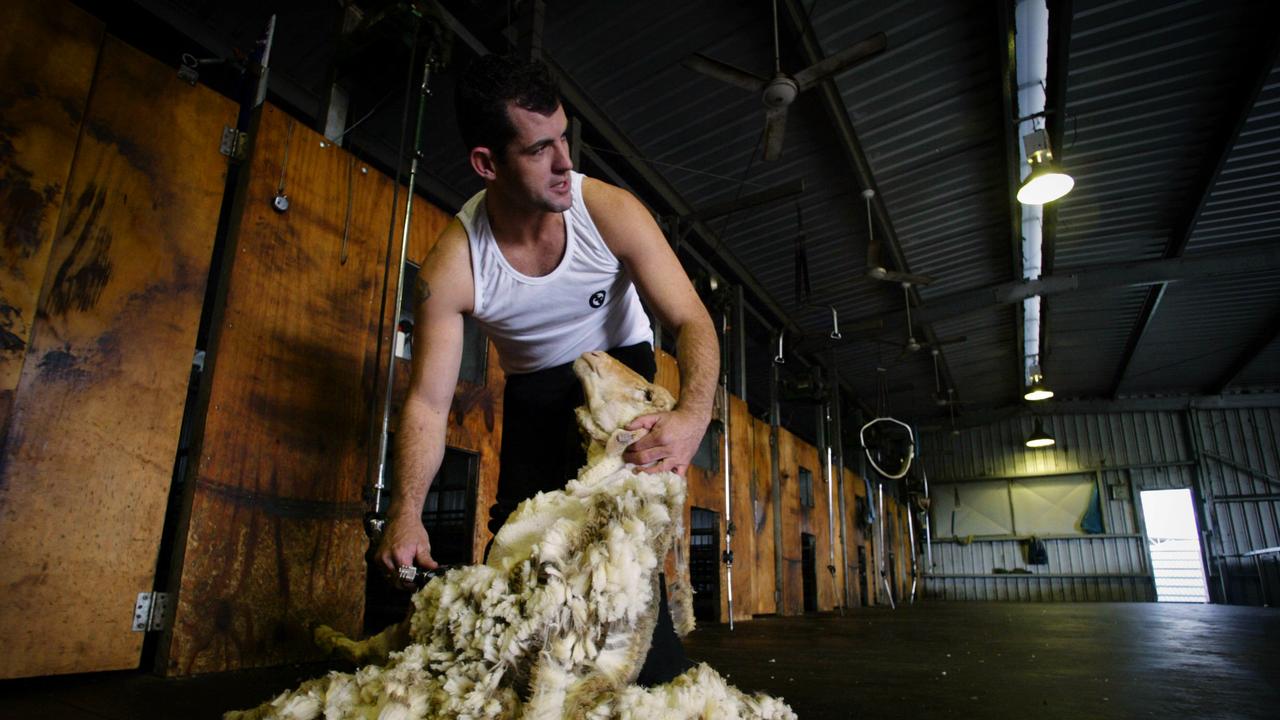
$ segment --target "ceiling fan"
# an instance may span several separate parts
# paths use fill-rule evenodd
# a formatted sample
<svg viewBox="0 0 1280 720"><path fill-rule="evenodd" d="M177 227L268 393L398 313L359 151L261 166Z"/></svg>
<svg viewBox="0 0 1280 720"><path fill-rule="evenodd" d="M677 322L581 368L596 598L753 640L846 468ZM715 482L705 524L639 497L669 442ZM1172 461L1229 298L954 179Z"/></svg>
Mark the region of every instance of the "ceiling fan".
<svg viewBox="0 0 1280 720"><path fill-rule="evenodd" d="M869 188L862 191L866 206L868 226L868 250L866 276L872 279L901 283L905 287L912 285L928 285L935 281L930 276L894 271L886 268L881 259L881 242L874 236L871 211L871 200L875 195L875 190Z"/></svg>
<svg viewBox="0 0 1280 720"><path fill-rule="evenodd" d="M938 338L932 341L917 339L914 335L914 325L911 318L911 304L910 289L913 284L904 280L901 284L903 289L907 323L908 336L906 341L902 346L904 351L900 354L899 359L911 353L917 352L924 348L930 348L935 356L936 363L937 348L943 345L967 342L967 336L957 336L945 338Z"/></svg>
<svg viewBox="0 0 1280 720"><path fill-rule="evenodd" d="M743 89L759 93L765 108L766 121L764 143L764 160L769 161L776 160L781 154L788 109L800 93L850 68L854 65L883 51L887 45L887 36L882 32L876 33L848 48L793 74L784 73L781 69L778 35L777 0L773 2L774 75L768 79L696 52L681 63L690 69Z"/></svg>

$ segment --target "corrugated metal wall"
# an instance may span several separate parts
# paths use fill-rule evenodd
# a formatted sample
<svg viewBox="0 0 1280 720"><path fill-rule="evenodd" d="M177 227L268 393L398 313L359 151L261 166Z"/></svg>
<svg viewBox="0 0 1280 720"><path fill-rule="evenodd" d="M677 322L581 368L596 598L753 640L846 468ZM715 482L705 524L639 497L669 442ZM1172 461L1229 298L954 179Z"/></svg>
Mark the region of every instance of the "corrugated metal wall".
<svg viewBox="0 0 1280 720"><path fill-rule="evenodd" d="M1273 553L1256 561L1243 553L1280 544L1280 408L1256 408L1057 415L1040 415L1045 428L1058 442L1053 448L1032 450L1022 444L1034 427L1032 417L1013 418L954 434L938 432L923 434L921 458L932 484L1092 472L1101 481L1105 535L1046 537L1049 564L1027 567L1024 541L1016 538L975 538L971 542L935 541L932 568L925 590L927 596L951 599L1050 601L1139 601L1155 599L1137 496L1143 490L1191 487L1198 501L1211 595L1216 603L1255 604L1280 600L1280 557ZM996 569L1026 571L1030 574L997 574Z"/></svg>

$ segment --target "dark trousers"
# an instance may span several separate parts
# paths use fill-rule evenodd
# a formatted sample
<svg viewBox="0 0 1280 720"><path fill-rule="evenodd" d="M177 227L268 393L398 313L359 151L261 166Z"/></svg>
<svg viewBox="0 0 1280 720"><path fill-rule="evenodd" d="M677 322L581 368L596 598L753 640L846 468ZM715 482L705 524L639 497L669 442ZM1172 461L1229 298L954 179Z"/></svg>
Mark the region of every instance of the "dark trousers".
<svg viewBox="0 0 1280 720"><path fill-rule="evenodd" d="M570 363L530 373L508 376L504 395L502 444L496 503L490 509L489 529L495 534L519 503L540 492L560 490L586 462L582 440L573 410L585 402L584 393ZM659 613L649 653L637 681L646 686L667 682L682 673L690 666L673 626L665 591L665 579L660 576L660 596ZM609 350L610 354L651 382L657 372L652 348L647 342Z"/></svg>

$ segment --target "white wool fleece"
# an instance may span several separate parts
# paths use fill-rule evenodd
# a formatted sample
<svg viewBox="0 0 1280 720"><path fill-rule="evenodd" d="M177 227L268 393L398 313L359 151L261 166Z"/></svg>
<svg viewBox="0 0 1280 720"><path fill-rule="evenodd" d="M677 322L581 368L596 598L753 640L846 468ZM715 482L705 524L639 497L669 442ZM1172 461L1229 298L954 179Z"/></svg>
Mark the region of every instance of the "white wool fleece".
<svg viewBox="0 0 1280 720"><path fill-rule="evenodd" d="M367 664L353 673L334 673L308 682L251 711L226 713L225 720L324 720L499 719L559 720L569 718L652 720L656 718L787 719L796 717L785 703L765 695L744 695L703 663L664 685L644 689L633 684L647 653L657 614L660 563L682 532L685 480L672 472L644 473L622 463L619 454L629 441L616 430L607 443L593 438L588 465L561 491L543 493L521 504L497 535L487 564L452 569L414 595L406 648L388 655L385 664ZM678 628L692 628L691 597L673 582L672 613ZM326 630L327 644L359 646Z"/></svg>

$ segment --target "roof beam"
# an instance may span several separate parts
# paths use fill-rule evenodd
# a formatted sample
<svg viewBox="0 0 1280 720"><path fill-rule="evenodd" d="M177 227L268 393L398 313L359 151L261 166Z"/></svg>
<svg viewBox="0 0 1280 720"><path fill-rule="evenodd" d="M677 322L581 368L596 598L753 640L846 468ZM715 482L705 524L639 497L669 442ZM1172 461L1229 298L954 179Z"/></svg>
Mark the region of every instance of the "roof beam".
<svg viewBox="0 0 1280 720"><path fill-rule="evenodd" d="M1246 60L1243 67L1253 67L1254 73L1237 86L1231 104L1235 109L1234 122L1222 125L1221 130L1210 146L1215 149L1207 155L1208 159L1190 192L1187 215L1175 227L1167 242L1163 257L1167 259L1182 257L1197 226L1199 219L1265 84L1280 51L1280 34L1270 33L1271 39L1256 53L1252 64ZM1119 393L1134 359L1145 337L1165 295L1168 285L1160 284L1149 289L1139 316L1129 335L1124 353L1116 371L1109 394L1115 398Z"/></svg>
<svg viewBox="0 0 1280 720"><path fill-rule="evenodd" d="M1144 412L1179 412L1191 409L1209 410L1260 408L1273 408L1280 405L1280 393L1270 392L1224 395L1191 395L1176 397L1156 397L1144 398L1055 400L1043 410L1033 410L1025 403L967 409L963 416L957 416L956 427L960 429L971 429L1016 417L1043 414L1052 416ZM941 418L935 421L920 424L919 429L924 432L950 431L951 423Z"/></svg>
<svg viewBox="0 0 1280 720"><path fill-rule="evenodd" d="M842 151L860 186L876 191L869 204L881 230L882 242L897 270L906 273L912 272L904 254L886 206L876 184L872 170L858 139L846 106L833 79L828 77L816 86L821 94L823 106L829 117ZM807 66L812 66L825 58L807 11L795 0L783 0L788 17L800 36L803 56ZM939 353L939 366L942 377L948 387L956 387L944 355ZM909 289L910 300L913 305L922 307L922 299L917 287L913 286ZM923 335L931 341L936 340L932 330L924 321L919 321Z"/></svg>
<svg viewBox="0 0 1280 720"><path fill-rule="evenodd" d="M1019 303L1025 298L1037 295L1044 297L1070 292L1088 292L1120 287L1146 286L1181 281L1267 271L1280 272L1280 241L1211 254L1090 267L1064 268L1059 273L1034 280L1018 280L932 298L929 304L913 310L913 315L921 323L943 321L977 312L995 305ZM850 321L851 328L860 322L881 318L887 326L897 322L903 310Z"/></svg>
<svg viewBox="0 0 1280 720"><path fill-rule="evenodd" d="M1211 395L1220 395L1237 380L1239 376L1262 352L1272 344L1280 340L1280 313L1276 313L1272 317L1267 326L1232 362L1230 366L1208 391Z"/></svg>

